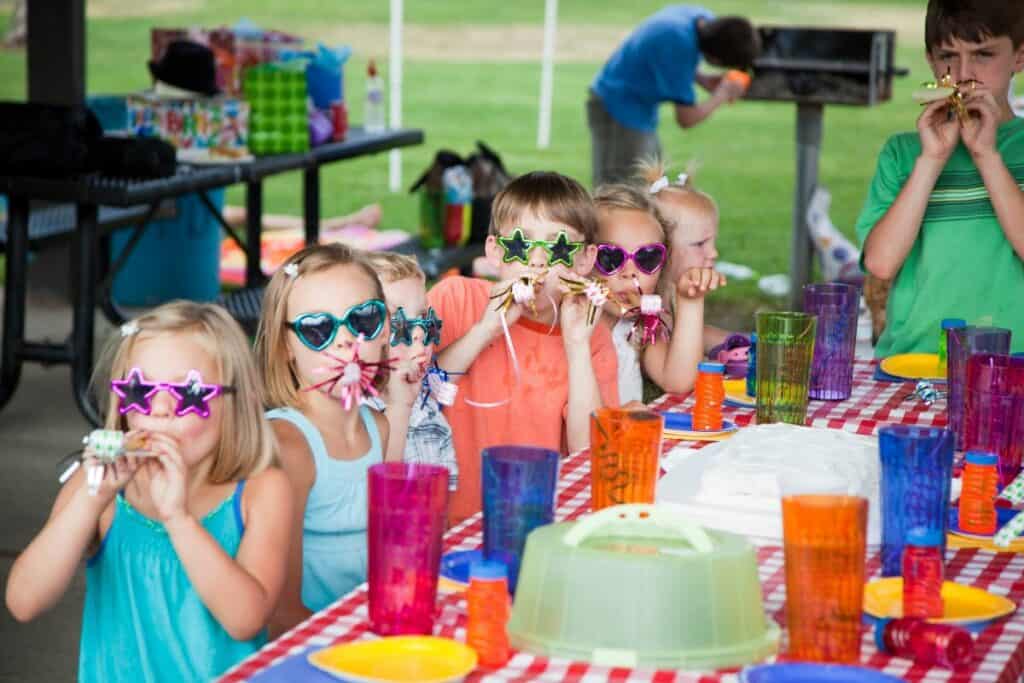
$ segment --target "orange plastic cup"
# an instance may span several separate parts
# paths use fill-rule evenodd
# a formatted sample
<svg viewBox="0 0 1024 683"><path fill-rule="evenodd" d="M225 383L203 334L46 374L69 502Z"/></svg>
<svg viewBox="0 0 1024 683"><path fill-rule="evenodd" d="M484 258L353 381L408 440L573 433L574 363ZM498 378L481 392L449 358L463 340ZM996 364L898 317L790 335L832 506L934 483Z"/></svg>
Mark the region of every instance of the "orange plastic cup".
<svg viewBox="0 0 1024 683"><path fill-rule="evenodd" d="M859 496L803 494L782 497L787 600L786 616L789 639L788 660L816 662L857 663L860 659L862 606L865 579L867 500Z"/></svg>
<svg viewBox="0 0 1024 683"><path fill-rule="evenodd" d="M659 414L648 411L632 411L615 408L603 408L591 414L591 474L592 510L596 511L614 505L629 503L653 503L663 436L664 418Z"/></svg>

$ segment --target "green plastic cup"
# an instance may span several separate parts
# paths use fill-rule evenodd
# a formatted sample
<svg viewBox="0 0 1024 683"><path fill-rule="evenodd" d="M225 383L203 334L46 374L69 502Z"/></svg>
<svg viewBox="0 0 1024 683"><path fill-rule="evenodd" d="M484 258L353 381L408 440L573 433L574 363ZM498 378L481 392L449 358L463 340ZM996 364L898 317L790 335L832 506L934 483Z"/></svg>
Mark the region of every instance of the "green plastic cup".
<svg viewBox="0 0 1024 683"><path fill-rule="evenodd" d="M756 415L758 424L781 422L800 425L805 425L811 369L816 332L817 316L796 312L758 313L756 321L758 345Z"/></svg>

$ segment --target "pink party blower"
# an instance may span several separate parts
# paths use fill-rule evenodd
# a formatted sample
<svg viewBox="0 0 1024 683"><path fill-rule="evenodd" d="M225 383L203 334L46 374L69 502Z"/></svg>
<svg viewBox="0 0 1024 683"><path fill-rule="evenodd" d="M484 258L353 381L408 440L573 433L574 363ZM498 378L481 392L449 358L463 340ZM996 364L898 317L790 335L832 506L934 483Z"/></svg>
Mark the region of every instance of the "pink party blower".
<svg viewBox="0 0 1024 683"><path fill-rule="evenodd" d="M372 630L379 635L431 634L433 629L439 569L446 515L448 470L444 467L435 465L396 463L380 463L369 468L368 529L368 569L369 617Z"/></svg>

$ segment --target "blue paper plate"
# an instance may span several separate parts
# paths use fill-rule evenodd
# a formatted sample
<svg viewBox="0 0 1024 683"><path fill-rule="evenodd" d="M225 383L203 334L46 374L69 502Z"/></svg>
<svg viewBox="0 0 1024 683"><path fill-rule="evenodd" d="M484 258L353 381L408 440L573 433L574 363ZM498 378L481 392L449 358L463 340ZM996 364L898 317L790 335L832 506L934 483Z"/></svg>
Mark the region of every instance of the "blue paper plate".
<svg viewBox="0 0 1024 683"><path fill-rule="evenodd" d="M250 683L293 683L297 681L304 683L338 683L340 679L325 672L311 665L308 660L308 655L323 648L313 647L302 652L288 657L250 678Z"/></svg>
<svg viewBox="0 0 1024 683"><path fill-rule="evenodd" d="M483 553L481 549L453 551L442 556L440 564L440 576L460 585L468 585L470 578L470 568L472 563L483 559Z"/></svg>
<svg viewBox="0 0 1024 683"><path fill-rule="evenodd" d="M693 420L692 413L687 413L667 411L661 413L664 417L664 426L665 430L681 432L690 432L706 434L714 434L735 431L737 428L736 424L728 420L723 420L723 428L719 431L698 431L693 429Z"/></svg>
<svg viewBox="0 0 1024 683"><path fill-rule="evenodd" d="M742 683L901 683L902 679L875 670L855 666L808 663L782 663L755 666L744 669L739 676Z"/></svg>
<svg viewBox="0 0 1024 683"><path fill-rule="evenodd" d="M958 522L958 506L954 505L950 505L949 510L948 530L952 533L969 538L984 539L992 539L995 534L984 535L967 532L960 530ZM1008 508L997 506L997 530L1001 528L1015 517L1021 511L1012 508Z"/></svg>

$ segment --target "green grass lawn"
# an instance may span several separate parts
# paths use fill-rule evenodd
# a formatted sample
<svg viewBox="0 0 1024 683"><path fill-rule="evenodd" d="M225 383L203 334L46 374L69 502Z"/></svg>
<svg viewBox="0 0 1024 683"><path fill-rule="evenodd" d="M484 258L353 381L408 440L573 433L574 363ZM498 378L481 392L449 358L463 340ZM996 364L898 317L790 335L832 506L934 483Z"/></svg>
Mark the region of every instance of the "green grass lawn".
<svg viewBox="0 0 1024 683"><path fill-rule="evenodd" d="M490 60L453 63L439 59L408 59L405 65L404 118L407 125L425 129L426 144L403 152L403 180L408 186L441 147L468 153L478 138L500 152L512 173L551 168L589 183L589 139L583 111L584 94L602 60L556 64L552 146L542 151L535 147L540 70L537 62ZM681 168L692 157L703 162L696 182L719 201L722 217L719 247L722 259L746 264L763 274L787 271L794 182L794 106L789 104L740 103L721 111L700 127L684 132L673 125L668 107L662 113L661 139L668 157ZM911 68L911 77L898 80L893 101L874 108L832 107L826 110L820 181L833 192L833 219L849 236L870 180L878 150L891 133L912 128L917 110L908 93L928 76L920 38L924 4L916 0L824 2L781 2L765 0L722 0L706 3L719 14L744 13L762 22L848 25L876 13L884 27L888 10L898 11L907 31L898 44L897 64ZM265 26L295 31L312 40L323 35L344 43L347 25L386 24L389 4L308 0L300 5L282 0L153 2L151 11L123 0L90 0L88 31L88 92L120 94L148 86L149 29L154 26L231 24L244 15ZM417 204L408 193L388 194L386 155L327 167L322 175L324 216L347 213L375 200L383 205L386 227L415 228ZM406 27L450 28L455 41L461 25L539 25L543 20L543 2L508 3L497 0L416 0L406 3ZM562 0L559 15L559 46L570 45L575 26L630 27L664 4L657 0ZM755 307L769 303L751 283L733 283L715 298L715 316L743 322ZM294 174L270 180L265 187L266 212L300 214L301 208L300 178ZM0 99L25 99L25 58L22 52L0 52ZM360 122L367 54L355 54L345 72L351 120ZM228 191L230 204L244 201L240 187ZM0 31L6 22L10 3L0 2Z"/></svg>

